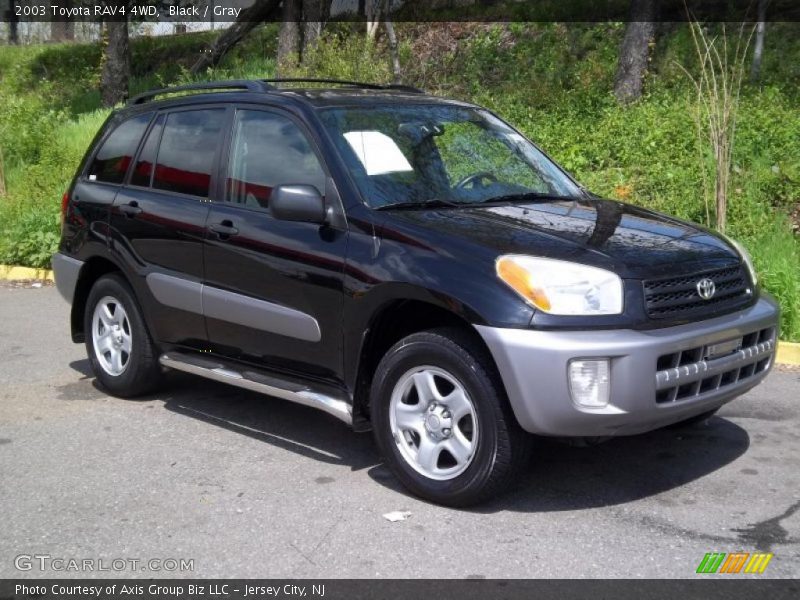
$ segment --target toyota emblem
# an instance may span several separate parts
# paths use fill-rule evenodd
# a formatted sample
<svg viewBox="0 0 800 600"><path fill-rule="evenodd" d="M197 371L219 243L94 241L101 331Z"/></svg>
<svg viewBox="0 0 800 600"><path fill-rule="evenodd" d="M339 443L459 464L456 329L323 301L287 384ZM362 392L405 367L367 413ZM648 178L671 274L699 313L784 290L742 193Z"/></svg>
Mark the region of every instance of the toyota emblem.
<svg viewBox="0 0 800 600"><path fill-rule="evenodd" d="M716 290L714 282L708 278L704 278L697 282L696 287L698 294L702 299L706 300L710 300L714 295Z"/></svg>

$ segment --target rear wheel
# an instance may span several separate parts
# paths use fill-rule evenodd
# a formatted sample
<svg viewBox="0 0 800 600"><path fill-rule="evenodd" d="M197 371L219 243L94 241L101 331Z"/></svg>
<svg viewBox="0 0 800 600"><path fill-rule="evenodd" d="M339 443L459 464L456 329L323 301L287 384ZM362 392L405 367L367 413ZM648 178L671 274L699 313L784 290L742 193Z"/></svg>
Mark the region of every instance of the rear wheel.
<svg viewBox="0 0 800 600"><path fill-rule="evenodd" d="M378 366L372 387L371 402L374 435L388 466L401 482L415 494L438 503L454 506L475 504L504 491L527 461L531 439L518 425L506 400L502 385L482 346L459 330L435 330L408 336L391 348Z"/></svg>
<svg viewBox="0 0 800 600"><path fill-rule="evenodd" d="M94 373L100 383L115 396L128 397L139 395L151 390L159 383L161 370L157 358L157 352L147 330L138 305L127 282L116 273L99 278L89 293L84 318L84 325L87 353Z"/></svg>

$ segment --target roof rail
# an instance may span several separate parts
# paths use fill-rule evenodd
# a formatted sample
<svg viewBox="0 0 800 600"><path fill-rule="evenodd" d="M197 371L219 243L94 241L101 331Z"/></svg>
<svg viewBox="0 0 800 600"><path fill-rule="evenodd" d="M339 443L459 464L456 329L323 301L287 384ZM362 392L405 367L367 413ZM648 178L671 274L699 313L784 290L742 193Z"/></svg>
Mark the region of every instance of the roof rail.
<svg viewBox="0 0 800 600"><path fill-rule="evenodd" d="M372 89L380 89L383 87L377 84L360 82L348 80L324 78L275 78L271 79L265 79L259 80L268 84L279 83L320 83L346 85Z"/></svg>
<svg viewBox="0 0 800 600"><path fill-rule="evenodd" d="M232 90L244 90L250 92L264 92L277 89L271 84L290 83L314 83L333 84L378 90L395 90L416 93L424 93L424 91L416 87L398 84L378 84L338 79L318 78L277 78L273 79L251 80L231 80L195 83L150 90L135 96L129 100L128 105L143 104L152 100L157 96L167 94L191 91Z"/></svg>
<svg viewBox="0 0 800 600"><path fill-rule="evenodd" d="M265 79L259 80L269 84L278 83L318 83L333 84L357 87L368 89L382 90L388 90L392 89L406 91L414 93L424 93L424 91L418 88L410 86L397 84L380 84L354 81L350 80L323 78L275 78L273 79Z"/></svg>
<svg viewBox="0 0 800 600"><path fill-rule="evenodd" d="M263 81L255 80L227 80L183 85L151 90L135 96L127 103L131 105L139 104L143 104L150 101L154 98L159 95L188 91L229 90L245 90L251 92L263 92L274 88Z"/></svg>

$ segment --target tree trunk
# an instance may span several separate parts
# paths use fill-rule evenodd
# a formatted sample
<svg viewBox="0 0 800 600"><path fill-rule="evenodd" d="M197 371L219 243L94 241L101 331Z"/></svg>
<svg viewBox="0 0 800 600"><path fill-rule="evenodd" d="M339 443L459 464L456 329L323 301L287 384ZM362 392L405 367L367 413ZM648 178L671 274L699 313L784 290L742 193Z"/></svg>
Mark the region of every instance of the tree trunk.
<svg viewBox="0 0 800 600"><path fill-rule="evenodd" d="M5 197L7 192L5 182L4 166L2 148L0 148L0 198Z"/></svg>
<svg viewBox="0 0 800 600"><path fill-rule="evenodd" d="M9 30L8 38L9 44L15 45L19 43L18 26L18 19L15 8L16 4L16 0L10 0L8 12L8 32Z"/></svg>
<svg viewBox="0 0 800 600"><path fill-rule="evenodd" d="M302 42L301 57L305 54L306 50L315 46L321 34L329 15L330 4L329 0L303 0L303 38Z"/></svg>
<svg viewBox="0 0 800 600"><path fill-rule="evenodd" d="M716 227L718 231L724 234L726 229L727 221L727 195L726 184L720 181L720 175L718 171L715 183L715 193L716 215Z"/></svg>
<svg viewBox="0 0 800 600"><path fill-rule="evenodd" d="M759 0L758 7L758 20L756 28L756 33L753 58L750 71L750 82L754 84L760 79L760 75L763 52L766 23L766 11L768 0Z"/></svg>
<svg viewBox="0 0 800 600"><path fill-rule="evenodd" d="M60 19L51 22L51 42L57 43L74 40L74 22L66 17L60 17ZM72 8L73 4L72 0L63 0L60 4L61 7L67 9Z"/></svg>
<svg viewBox="0 0 800 600"><path fill-rule="evenodd" d="M624 105L638 99L641 95L644 78L647 68L650 46L654 39L656 6L654 0L631 0L630 20L627 25L620 52L615 80L614 93L618 101Z"/></svg>
<svg viewBox="0 0 800 600"><path fill-rule="evenodd" d="M279 76L282 76L285 72L298 64L301 48L300 27L302 5L300 0L283 0L282 17L282 21L279 34L277 54L277 71Z"/></svg>
<svg viewBox="0 0 800 600"><path fill-rule="evenodd" d="M365 4L366 24L366 34L369 39L374 39L377 33L380 22L380 0L366 0Z"/></svg>
<svg viewBox="0 0 800 600"><path fill-rule="evenodd" d="M367 0L358 0L357 9L357 15L359 18L364 20L365 30L366 33L367 19Z"/></svg>
<svg viewBox="0 0 800 600"><path fill-rule="evenodd" d="M396 34L392 21L387 19L385 22L392 64L393 82L395 84L401 84L401 70L399 58L398 45Z"/></svg>
<svg viewBox="0 0 800 600"><path fill-rule="evenodd" d="M196 74L210 67L216 66L226 53L245 37L252 29L272 16L280 5L280 0L257 0L254 4L242 11L236 21L213 42L209 46L191 68L191 73Z"/></svg>
<svg viewBox="0 0 800 600"><path fill-rule="evenodd" d="M72 41L74 40L74 22L62 20L63 21L55 21L51 22L51 42L58 43Z"/></svg>
<svg viewBox="0 0 800 600"><path fill-rule="evenodd" d="M106 41L100 85L102 106L111 107L128 99L128 87L130 71L130 57L127 20L122 21L111 21L106 24ZM119 2L120 7L125 2Z"/></svg>

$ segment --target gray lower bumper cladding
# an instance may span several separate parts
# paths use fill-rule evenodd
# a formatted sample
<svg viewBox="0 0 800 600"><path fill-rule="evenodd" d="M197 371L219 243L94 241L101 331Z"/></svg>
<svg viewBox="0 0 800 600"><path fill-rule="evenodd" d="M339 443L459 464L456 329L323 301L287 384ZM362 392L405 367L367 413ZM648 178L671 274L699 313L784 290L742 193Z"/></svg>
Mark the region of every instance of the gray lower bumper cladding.
<svg viewBox="0 0 800 600"><path fill-rule="evenodd" d="M716 408L755 386L765 377L772 365L777 333L778 309L774 300L765 293L754 306L740 312L691 324L652 330L553 331L476 327L495 359L513 409L522 427L532 433L557 436L609 436L641 433L677 422ZM573 400L569 390L568 365L573 359L608 359L610 367L610 401L600 409L578 406ZM715 356L707 350L732 341L736 342L725 356Z"/></svg>

